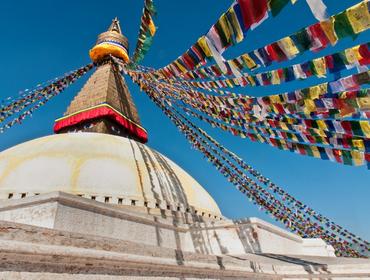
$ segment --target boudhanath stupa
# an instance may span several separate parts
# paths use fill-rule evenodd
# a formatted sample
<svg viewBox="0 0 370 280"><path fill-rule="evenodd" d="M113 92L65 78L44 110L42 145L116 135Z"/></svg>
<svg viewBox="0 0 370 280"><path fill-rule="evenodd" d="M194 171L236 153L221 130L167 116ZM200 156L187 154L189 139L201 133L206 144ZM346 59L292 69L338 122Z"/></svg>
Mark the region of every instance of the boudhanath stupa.
<svg viewBox="0 0 370 280"><path fill-rule="evenodd" d="M112 58L127 59L128 43L116 18L107 31L99 35L97 43L90 52L92 58L101 62L66 110L65 115L56 121L54 128L55 134L22 143L0 153L0 279L79 279L274 279L370 279L370 260L336 257L333 248L320 239L303 238L260 219L251 217L239 220L232 220L224 216L212 196L189 174L174 162L145 144L148 139L147 132L140 122L140 118L125 81ZM109 48L103 42L114 42Z"/></svg>

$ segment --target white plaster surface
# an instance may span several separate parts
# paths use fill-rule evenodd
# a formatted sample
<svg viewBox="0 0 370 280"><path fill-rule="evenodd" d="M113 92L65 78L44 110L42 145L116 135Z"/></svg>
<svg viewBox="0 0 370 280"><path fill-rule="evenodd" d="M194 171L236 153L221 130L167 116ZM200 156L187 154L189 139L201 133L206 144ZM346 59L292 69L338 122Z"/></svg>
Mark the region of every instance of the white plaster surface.
<svg viewBox="0 0 370 280"><path fill-rule="evenodd" d="M126 198L160 204L166 207L170 205L173 210L180 206L182 210L188 208L220 217L221 213L216 203L203 187L181 168L170 160L147 146L126 138L106 134L88 133L74 133L72 134L60 134L40 138L18 145L0 153L0 199L7 199L10 193L15 196L21 193L27 193L27 196L36 193L48 193L54 191L62 191L87 197L95 195L97 200L104 201L106 197L116 197L110 202L117 204L118 198Z"/></svg>

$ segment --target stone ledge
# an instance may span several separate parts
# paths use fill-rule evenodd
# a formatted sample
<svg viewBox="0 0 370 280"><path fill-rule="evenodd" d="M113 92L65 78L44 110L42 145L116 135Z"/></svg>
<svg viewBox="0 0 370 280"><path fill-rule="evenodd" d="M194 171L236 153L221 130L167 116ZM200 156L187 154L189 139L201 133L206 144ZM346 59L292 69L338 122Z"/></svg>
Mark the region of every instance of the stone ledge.
<svg viewBox="0 0 370 280"><path fill-rule="evenodd" d="M43 245L12 241L8 242L0 241L0 256L2 260L0 271L17 271L51 273L63 273L67 275L88 274L123 275L142 275L174 277L194 277L199 278L210 277L240 279L321 279L344 277L351 279L360 279L364 277L370 277L370 264L355 264L325 265L276 265L247 261L238 265L231 265L224 263L221 257L212 263L205 263L201 261L183 261L179 263L178 259L160 258L98 250L78 248L65 246Z"/></svg>
<svg viewBox="0 0 370 280"><path fill-rule="evenodd" d="M45 195L51 195L55 193L59 193L61 197L60 200L67 197L62 195L63 194L75 197L84 198L94 202L100 202L114 207L114 209L125 209L130 212L137 213L141 211L135 211L140 207L153 213L163 211L171 216L176 215L183 215L195 217L205 222L209 221L214 222L227 219L224 217L215 215L203 209L197 209L192 206L187 207L183 204L173 205L169 202L163 201L156 204L155 200L143 200L139 197L133 196L126 196L122 197L114 196L103 196L88 194L69 194L65 192L49 192L51 193L39 194L33 193L29 195L31 193L12 193L12 199L0 199L0 201L4 206L0 206L0 210L8 210L8 207L18 207L20 201L22 205L28 205L25 203L32 203L32 198L42 201L39 203L48 202L45 197ZM104 202L107 197L110 202ZM46 199L44 200L40 200L40 196ZM132 201L135 201L135 206L132 205ZM135 210L129 208L134 206ZM121 199L121 203L118 203L119 199ZM171 209L167 209L169 205ZM155 206L158 204L159 208ZM146 202L147 206L144 206ZM181 210L177 210L178 207ZM189 211L185 210L189 208Z"/></svg>
<svg viewBox="0 0 370 280"><path fill-rule="evenodd" d="M230 220L198 222L186 217L167 216L163 218L154 213L141 211L132 211L138 208L128 209L61 192L54 192L16 200L8 200L0 205L0 219L11 222L15 222L87 235L93 234L97 236L131 242L140 242L149 246L154 246L213 255L222 254L265 253L307 255L333 256L332 252L326 244L317 239L310 242L303 242L303 239L261 220L254 218L246 219L236 222ZM79 224L75 222L81 217L85 217Z"/></svg>
<svg viewBox="0 0 370 280"><path fill-rule="evenodd" d="M162 227L165 227L169 229L176 229L184 232L188 230L188 226L184 224L174 226L173 221L159 217L154 217L150 215L121 208L111 205L85 198L63 192L53 192L15 200L1 200L0 212L48 203L51 202L57 202L63 205L68 206L101 214L113 217L117 217L132 221L150 225L155 225L160 223Z"/></svg>

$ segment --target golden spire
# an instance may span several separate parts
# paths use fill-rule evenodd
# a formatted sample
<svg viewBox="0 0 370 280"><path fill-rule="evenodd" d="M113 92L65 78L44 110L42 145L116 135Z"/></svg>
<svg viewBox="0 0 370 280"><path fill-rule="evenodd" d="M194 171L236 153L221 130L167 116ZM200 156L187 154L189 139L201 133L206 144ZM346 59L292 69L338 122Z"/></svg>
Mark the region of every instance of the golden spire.
<svg viewBox="0 0 370 280"><path fill-rule="evenodd" d="M122 34L121 28L119 22L118 18L116 16L112 21L112 22L108 30L108 31L112 31L116 32L120 34Z"/></svg>
<svg viewBox="0 0 370 280"><path fill-rule="evenodd" d="M56 121L54 127L55 133L84 132L91 132L117 135L130 138L143 143L147 142L147 132L141 125L138 113L124 78L121 74L116 64L108 57L113 56L128 62L128 43L126 38L122 34L118 19L115 18L107 31L99 35L96 44L90 51L90 57L95 62L102 62L97 65L96 70L70 104L64 116Z"/></svg>
<svg viewBox="0 0 370 280"><path fill-rule="evenodd" d="M94 62L98 62L110 56L113 56L121 59L127 63L129 62L128 49L128 41L126 37L122 34L121 29L117 16L112 22L108 30L109 31L104 32L99 35L95 46L91 49L89 53L91 58Z"/></svg>

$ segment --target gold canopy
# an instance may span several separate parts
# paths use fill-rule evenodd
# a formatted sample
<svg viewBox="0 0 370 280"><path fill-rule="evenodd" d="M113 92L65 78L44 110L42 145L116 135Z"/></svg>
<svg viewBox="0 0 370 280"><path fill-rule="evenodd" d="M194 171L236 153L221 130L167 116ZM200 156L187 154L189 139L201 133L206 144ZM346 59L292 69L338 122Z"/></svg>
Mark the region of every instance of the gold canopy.
<svg viewBox="0 0 370 280"><path fill-rule="evenodd" d="M115 18L107 31L100 34L94 47L89 52L91 58L94 62L98 62L110 56L118 57L127 63L129 62L128 49L129 47L127 38L123 35L120 27L119 20Z"/></svg>

